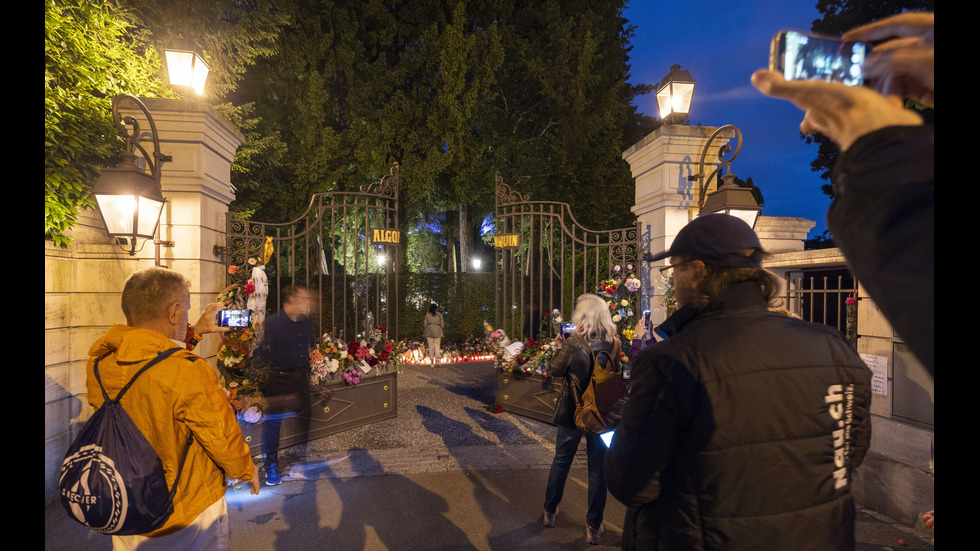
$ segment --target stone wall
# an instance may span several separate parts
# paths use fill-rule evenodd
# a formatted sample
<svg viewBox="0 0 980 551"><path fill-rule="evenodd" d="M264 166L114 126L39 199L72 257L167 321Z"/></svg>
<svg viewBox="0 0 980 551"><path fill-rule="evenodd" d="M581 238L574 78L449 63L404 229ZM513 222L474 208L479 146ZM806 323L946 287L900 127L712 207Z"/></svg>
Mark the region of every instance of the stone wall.
<svg viewBox="0 0 980 551"><path fill-rule="evenodd" d="M45 240L45 499L55 498L62 459L80 424L92 416L85 383L87 352L92 343L114 323L126 323L119 305L123 284L131 273L154 265L157 251L152 241L137 243L138 253L133 257L106 236L98 213L88 208L79 213L79 222L70 233L74 243L65 249ZM214 253L214 246L224 244L226 213L235 193L230 181L230 165L244 136L204 101L148 99L144 102L156 122L162 152L173 156L173 161L162 165L162 190L167 202L161 217L160 240L174 242L174 246L159 248L160 264L183 273L191 282L191 321L195 322L206 303L213 302L225 285L225 265ZM219 342L216 336L207 336L195 351L213 362ZM121 113L135 116L148 131L143 111L121 109ZM152 155L152 143L144 145Z"/></svg>

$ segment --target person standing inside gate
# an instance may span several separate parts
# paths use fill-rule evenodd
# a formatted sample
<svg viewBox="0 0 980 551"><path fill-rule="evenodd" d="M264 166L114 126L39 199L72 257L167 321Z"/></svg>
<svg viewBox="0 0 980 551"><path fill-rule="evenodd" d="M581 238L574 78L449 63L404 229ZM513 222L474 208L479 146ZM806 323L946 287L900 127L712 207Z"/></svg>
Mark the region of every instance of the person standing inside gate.
<svg viewBox="0 0 980 551"><path fill-rule="evenodd" d="M623 548L649 550L724 549L785 549L854 550L856 512L851 487L854 470L861 464L870 442L871 372L835 327L806 322L771 310L780 289L780 278L762 268L763 251L755 233L743 220L725 214L702 215L681 228L669 249L651 259L669 258L678 309L660 328L670 329L669 337L641 350L633 366L630 393L605 458L605 473L610 493L629 508L623 531Z"/></svg>
<svg viewBox="0 0 980 551"><path fill-rule="evenodd" d="M573 338L563 343L561 339L556 340L560 349L549 365L549 376L564 378L552 422L557 426L555 453L550 470L546 489L543 520L545 526L554 527L566 480L581 439L586 437L588 478L588 507L586 517L586 541L591 544L599 544L607 492L603 471L605 446L597 434L585 434L575 426L574 415L576 406L572 384L581 392L587 384L593 365L592 355L604 352L608 355L613 353L617 330L605 301L595 294L584 294L578 297L572 318L576 328L573 333L591 348L591 352L583 347L578 338ZM617 354L611 361L618 363L619 359Z"/></svg>
<svg viewBox="0 0 980 551"><path fill-rule="evenodd" d="M443 327L444 322L442 313L437 311L437 304L431 303L429 310L425 315L424 322L424 330L423 335L426 339L428 344L430 359L433 365L439 362L441 355L441 340L443 337Z"/></svg>
<svg viewBox="0 0 980 551"><path fill-rule="evenodd" d="M226 477L249 481L254 495L259 493L258 474L230 403L213 370L205 360L183 349L144 373L120 401L136 426L149 442L165 466L177 466L189 436L193 436L173 499L174 511L163 526L148 534L112 537L112 549L227 549L229 536L226 491ZM104 404L103 394L94 372L95 359L99 359L99 374L108 396L116 396L139 369L159 353L173 348L186 337L190 302L190 282L180 273L164 268L152 267L134 273L127 280L122 291L121 304L127 325L115 324L90 347L86 384L90 403L96 410ZM176 469L167 469L167 484L172 487ZM212 324L199 322L196 327L203 332L211 332Z"/></svg>
<svg viewBox="0 0 980 551"><path fill-rule="evenodd" d="M265 323L264 339L256 352L257 356L267 363L266 381L263 386L263 394L269 403L269 410L263 425L262 438L266 484L274 486L281 482L278 460L281 425L284 417L293 414L297 419L304 443L309 431L310 416L309 355L312 344L312 324L310 318L310 293L304 286L288 285L281 292L282 309L268 317Z"/></svg>

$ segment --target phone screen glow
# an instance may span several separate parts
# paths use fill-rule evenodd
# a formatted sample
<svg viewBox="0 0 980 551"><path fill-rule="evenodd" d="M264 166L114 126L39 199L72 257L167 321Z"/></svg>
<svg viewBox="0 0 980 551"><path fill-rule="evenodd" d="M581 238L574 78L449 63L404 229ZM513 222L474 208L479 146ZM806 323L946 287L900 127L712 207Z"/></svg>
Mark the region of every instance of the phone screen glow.
<svg viewBox="0 0 980 551"><path fill-rule="evenodd" d="M785 51L783 63L783 76L788 80L820 80L841 82L847 85L860 85L864 82L861 67L867 54L866 46L860 43L847 43L837 40L814 37L791 31L785 35Z"/></svg>

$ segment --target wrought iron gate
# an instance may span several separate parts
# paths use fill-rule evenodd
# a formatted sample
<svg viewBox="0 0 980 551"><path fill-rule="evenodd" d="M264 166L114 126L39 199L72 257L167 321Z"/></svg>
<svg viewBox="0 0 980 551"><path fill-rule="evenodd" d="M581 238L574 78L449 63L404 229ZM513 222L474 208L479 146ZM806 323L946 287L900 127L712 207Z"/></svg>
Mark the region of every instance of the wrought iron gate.
<svg viewBox="0 0 980 551"><path fill-rule="evenodd" d="M272 251L265 263L269 286L267 312L279 311L278 293L286 284L300 284L319 295L318 307L313 312L315 335L327 334L348 339L355 338L377 326L385 327L391 340L398 336L398 267L400 243L398 206L399 165L395 163L388 176L355 192L331 192L314 194L305 213L289 223L266 223L240 219L229 213L227 224L227 250L230 265L246 265L248 258L263 258L268 245ZM228 275L228 284L234 282L235 275Z"/></svg>
<svg viewBox="0 0 980 551"><path fill-rule="evenodd" d="M540 319L557 309L566 320L570 321L575 299L583 293L594 293L602 281L609 277L614 266L638 265L639 256L639 226L603 231L589 230L578 224L567 203L531 201L528 196L513 192L498 173L496 177L496 195L494 212L496 263L496 325L516 339L518 335L526 337L539 327ZM542 329L550 336L554 336L556 328L549 323Z"/></svg>

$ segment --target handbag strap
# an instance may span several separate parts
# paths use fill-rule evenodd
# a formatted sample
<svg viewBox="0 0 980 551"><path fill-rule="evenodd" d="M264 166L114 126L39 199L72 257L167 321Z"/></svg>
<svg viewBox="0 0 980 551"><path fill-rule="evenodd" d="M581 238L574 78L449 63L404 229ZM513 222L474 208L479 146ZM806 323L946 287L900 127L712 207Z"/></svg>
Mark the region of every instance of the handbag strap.
<svg viewBox="0 0 980 551"><path fill-rule="evenodd" d="M590 345L589 345L578 335L572 335L589 354L592 360L592 366L590 366L590 379L593 374L594 367L598 362L599 355L606 354L608 358L608 362L604 365L607 367L614 362L618 354L619 348L619 342L618 338L613 338L613 347L612 351L601 350L598 354L593 351Z"/></svg>
<svg viewBox="0 0 980 551"><path fill-rule="evenodd" d="M130 388L137 378L151 367L164 359L169 357L178 351L183 350L179 346L168 350L159 352L157 356L148 361L130 380L120 391L114 399L109 398L100 378L98 366L100 360L109 354L96 358L94 365L94 374L102 392L105 401L118 403L126 391ZM170 491L170 499L173 500L184 464L193 440L193 433L189 433L187 441L178 463L178 467L174 483Z"/></svg>

